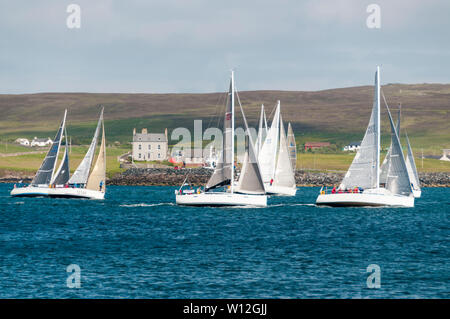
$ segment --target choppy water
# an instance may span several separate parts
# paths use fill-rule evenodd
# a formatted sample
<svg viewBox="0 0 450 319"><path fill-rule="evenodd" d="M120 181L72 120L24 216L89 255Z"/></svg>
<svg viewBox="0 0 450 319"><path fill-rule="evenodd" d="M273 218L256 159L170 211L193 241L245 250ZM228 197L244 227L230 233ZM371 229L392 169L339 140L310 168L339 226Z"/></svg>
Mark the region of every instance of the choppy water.
<svg viewBox="0 0 450 319"><path fill-rule="evenodd" d="M300 188L296 197L269 198L269 208L192 208L174 206L173 187L109 187L106 201L10 198L8 193L12 185L0 184L0 297L5 298L222 298L374 298L382 297L399 298L450 298L449 244L450 188L423 189L423 199L417 200L415 209L365 208L320 208L313 206L319 188ZM366 284L368 264L378 264L381 268L381 289L369 289ZM81 288L68 289L66 266L77 263L81 269Z"/></svg>

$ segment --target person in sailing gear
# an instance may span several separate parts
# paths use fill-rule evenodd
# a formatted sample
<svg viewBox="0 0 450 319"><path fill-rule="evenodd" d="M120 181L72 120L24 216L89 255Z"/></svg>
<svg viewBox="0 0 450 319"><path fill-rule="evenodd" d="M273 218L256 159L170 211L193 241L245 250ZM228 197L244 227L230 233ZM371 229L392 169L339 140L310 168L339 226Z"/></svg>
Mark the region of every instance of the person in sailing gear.
<svg viewBox="0 0 450 319"><path fill-rule="evenodd" d="M102 190L103 184L103 180L101 180L99 186L101 192Z"/></svg>
<svg viewBox="0 0 450 319"><path fill-rule="evenodd" d="M272 186L274 179L273 181L273 177L270 181L270 186Z"/></svg>

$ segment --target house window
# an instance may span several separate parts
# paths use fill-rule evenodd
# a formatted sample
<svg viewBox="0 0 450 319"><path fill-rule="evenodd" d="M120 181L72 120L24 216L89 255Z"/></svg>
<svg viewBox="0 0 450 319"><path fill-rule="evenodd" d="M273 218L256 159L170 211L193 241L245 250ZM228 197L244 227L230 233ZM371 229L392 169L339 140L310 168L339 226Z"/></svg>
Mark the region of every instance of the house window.
<svg viewBox="0 0 450 319"><path fill-rule="evenodd" d="M162 146L158 144L158 150L162 149L161 148L160 146Z"/></svg>
<svg viewBox="0 0 450 319"><path fill-rule="evenodd" d="M142 149L142 145L140 143L138 146L139 151L140 150Z"/></svg>
<svg viewBox="0 0 450 319"><path fill-rule="evenodd" d="M141 153L139 153L138 156L139 160L141 157Z"/></svg>
<svg viewBox="0 0 450 319"><path fill-rule="evenodd" d="M149 150L151 150L151 144L149 144L148 147Z"/></svg>
<svg viewBox="0 0 450 319"><path fill-rule="evenodd" d="M151 157L151 153L148 153L148 159L152 158Z"/></svg>
<svg viewBox="0 0 450 319"><path fill-rule="evenodd" d="M160 158L160 153L158 153L158 158Z"/></svg>

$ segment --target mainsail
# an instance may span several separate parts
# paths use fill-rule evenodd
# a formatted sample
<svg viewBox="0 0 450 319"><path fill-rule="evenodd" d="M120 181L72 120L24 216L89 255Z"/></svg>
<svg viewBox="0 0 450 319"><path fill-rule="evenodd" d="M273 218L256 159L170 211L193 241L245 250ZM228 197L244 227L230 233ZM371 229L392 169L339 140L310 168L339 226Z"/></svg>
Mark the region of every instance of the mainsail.
<svg viewBox="0 0 450 319"><path fill-rule="evenodd" d="M367 188L379 188L379 157L380 135L380 88L379 67L375 74L375 89L373 107L371 117L364 137L359 150L358 150L348 171L338 189L347 189L357 187Z"/></svg>
<svg viewBox="0 0 450 319"><path fill-rule="evenodd" d="M291 165L291 160L289 156L289 152L287 143L286 139L286 135L281 115L280 116L280 139L278 156L275 174L273 185L275 186L290 187L295 187L295 179L294 172Z"/></svg>
<svg viewBox="0 0 450 319"><path fill-rule="evenodd" d="M224 185L230 184L232 177L232 167L234 164L233 152L234 142L233 122L234 112L234 75L232 74L228 95L224 119L223 130L222 151L215 169L212 175L206 185L205 191Z"/></svg>
<svg viewBox="0 0 450 319"><path fill-rule="evenodd" d="M51 147L46 156L41 166L37 172L30 185L40 185L42 184L49 185L53 178L55 167L59 152L62 137L65 125L67 110L65 110L63 119L55 137Z"/></svg>
<svg viewBox="0 0 450 319"><path fill-rule="evenodd" d="M258 159L262 174L264 183L269 183L274 177L276 165L276 158L278 146L279 134L280 103L280 101L278 101L272 124L270 128L267 133L264 143L258 155Z"/></svg>
<svg viewBox="0 0 450 319"><path fill-rule="evenodd" d="M105 137L104 124L102 120L102 137L99 154L96 162L88 179L86 188L91 190L95 190L105 192L106 188L105 184L106 174L106 148Z"/></svg>
<svg viewBox="0 0 450 319"><path fill-rule="evenodd" d="M392 149L392 144L393 142L391 138L391 143L386 155L385 159L384 159L380 168L380 183L385 184L386 184L387 180L387 176L389 168L390 162L390 156ZM397 120L397 126L396 124L397 131L400 137L400 123L401 113L401 109L399 108Z"/></svg>
<svg viewBox="0 0 450 319"><path fill-rule="evenodd" d="M88 150L83 159L70 179L68 184L86 184L88 179L93 160L98 142L98 138L102 121L103 123L103 107L101 112L95 132L95 133Z"/></svg>
<svg viewBox="0 0 450 319"><path fill-rule="evenodd" d="M65 131L65 149L64 156L58 169L52 181L51 180L51 184L59 185L63 185L68 183L70 177L69 158L69 157L67 135L66 129Z"/></svg>
<svg viewBox="0 0 450 319"><path fill-rule="evenodd" d="M287 140L289 155L289 157L291 161L291 166L294 171L296 170L297 153L296 146L295 138L292 127L290 122L289 121L288 126Z"/></svg>
<svg viewBox="0 0 450 319"><path fill-rule="evenodd" d="M412 186L414 190L419 190L421 189L420 184L420 182L415 162L411 147L410 145L408 136L406 135L407 146L407 150L406 165Z"/></svg>
<svg viewBox="0 0 450 319"><path fill-rule="evenodd" d="M390 156L390 163L388 172L387 177L386 188L395 194L408 196L412 193L411 189L410 180L404 157L400 142L399 136L393 122L389 109L388 108L388 112L391 128L392 148Z"/></svg>

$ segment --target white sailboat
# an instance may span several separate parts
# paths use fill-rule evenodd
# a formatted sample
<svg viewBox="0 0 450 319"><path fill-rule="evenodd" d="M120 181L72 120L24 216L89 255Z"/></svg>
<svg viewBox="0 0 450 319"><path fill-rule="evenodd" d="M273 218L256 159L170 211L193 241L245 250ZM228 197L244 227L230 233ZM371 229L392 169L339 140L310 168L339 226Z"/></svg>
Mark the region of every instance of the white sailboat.
<svg viewBox="0 0 450 319"><path fill-rule="evenodd" d="M295 175L291 159L287 142L287 138L282 119L280 109L280 102L278 100L271 126L268 130L267 135L262 146L261 150L258 155L258 158L261 168L262 175L266 193L276 195L295 196L296 192Z"/></svg>
<svg viewBox="0 0 450 319"><path fill-rule="evenodd" d="M232 70L226 109L224 119L223 132L222 151L216 167L212 175L206 185L204 192L183 192L182 187L175 192L177 204L191 206L252 206L263 207L267 206L267 200L258 163L255 152L255 148L252 142L244 114L243 115L246 126L246 149L244 163L238 182L235 184L234 173L234 128L235 106L235 98L234 73ZM220 187L225 187L226 191L213 191Z"/></svg>
<svg viewBox="0 0 450 319"><path fill-rule="evenodd" d="M380 72L378 66L375 75L375 89L374 100L371 117L364 138L358 151L350 167L338 189L333 188L331 193L322 188L319 196L316 201L316 205L341 206L387 206L414 207L414 197L412 193L409 176L402 150L398 133L388 108L388 113L391 129L392 145L385 187L380 187Z"/></svg>
<svg viewBox="0 0 450 319"><path fill-rule="evenodd" d="M63 121L56 135L54 142L36 175L30 185L26 187L16 187L11 191L11 195L17 197L52 197L73 198L104 199L106 188L105 184L106 174L106 149L104 128L103 121L103 110L102 110L94 137L86 155L72 177L69 180L69 160L67 138L66 133L65 153L60 166L55 173L56 162L61 144L62 137L62 133L65 129L66 111L64 115ZM95 153L100 127L102 127L102 138L99 155L95 164L91 172L91 164Z"/></svg>

